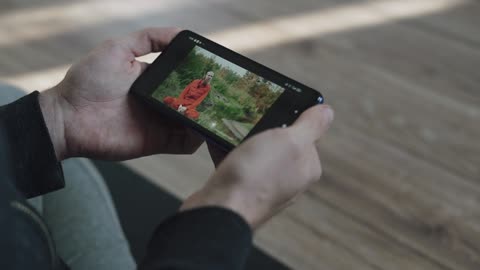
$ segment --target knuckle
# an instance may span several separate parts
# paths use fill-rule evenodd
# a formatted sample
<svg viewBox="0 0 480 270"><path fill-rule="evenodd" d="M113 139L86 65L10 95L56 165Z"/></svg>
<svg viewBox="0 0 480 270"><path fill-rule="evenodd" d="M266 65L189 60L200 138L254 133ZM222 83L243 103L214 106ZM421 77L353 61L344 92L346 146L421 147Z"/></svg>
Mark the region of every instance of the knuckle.
<svg viewBox="0 0 480 270"><path fill-rule="evenodd" d="M124 43L123 45L124 40L115 40L111 39L113 40L108 40L104 46L103 49L111 55L117 57L119 57L124 54L125 50Z"/></svg>
<svg viewBox="0 0 480 270"><path fill-rule="evenodd" d="M118 40L112 39L107 39L102 43L100 47L100 51L109 52L107 53L114 54L114 55L120 53L121 49L121 47Z"/></svg>
<svg viewBox="0 0 480 270"><path fill-rule="evenodd" d="M285 132L285 130L281 128L274 128L267 131L269 135L272 139L278 138L282 138L284 136Z"/></svg>
<svg viewBox="0 0 480 270"><path fill-rule="evenodd" d="M147 40L149 37L149 33L153 31L153 28L146 28L138 32L138 36L137 36L139 40Z"/></svg>
<svg viewBox="0 0 480 270"><path fill-rule="evenodd" d="M116 47L117 45L117 44L116 40L112 39L108 39L106 40L102 43L102 47L106 49L112 49Z"/></svg>
<svg viewBox="0 0 480 270"><path fill-rule="evenodd" d="M183 31L181 30L185 30L184 29L177 26L168 26L170 27L166 27L166 30L174 32L178 32L176 33Z"/></svg>

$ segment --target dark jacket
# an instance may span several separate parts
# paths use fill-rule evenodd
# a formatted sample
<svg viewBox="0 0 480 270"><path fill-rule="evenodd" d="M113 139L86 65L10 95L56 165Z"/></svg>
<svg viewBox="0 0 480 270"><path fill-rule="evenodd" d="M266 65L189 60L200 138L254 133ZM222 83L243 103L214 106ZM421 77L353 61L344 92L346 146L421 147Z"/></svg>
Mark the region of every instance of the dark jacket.
<svg viewBox="0 0 480 270"><path fill-rule="evenodd" d="M47 227L42 218L28 203L26 199L60 189L65 185L61 163L56 160L53 146L38 103L38 92L34 92L10 104L0 107L0 269L69 269L56 254L55 247ZM240 216L229 210L216 207L205 207L176 214L159 224L150 241L146 257L139 265L139 269L243 269L247 257L250 250L252 233L250 228Z"/></svg>

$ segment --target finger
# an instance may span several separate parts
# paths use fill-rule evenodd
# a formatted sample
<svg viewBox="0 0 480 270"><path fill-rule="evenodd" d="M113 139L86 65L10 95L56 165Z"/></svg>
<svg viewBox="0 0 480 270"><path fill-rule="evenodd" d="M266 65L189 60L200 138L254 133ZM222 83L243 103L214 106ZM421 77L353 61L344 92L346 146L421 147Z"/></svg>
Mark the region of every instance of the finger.
<svg viewBox="0 0 480 270"><path fill-rule="evenodd" d="M150 131L154 136L151 142L155 153L174 154L194 154L204 141L204 138L190 129L180 124L168 119L164 119L157 114L156 112L150 111L151 114Z"/></svg>
<svg viewBox="0 0 480 270"><path fill-rule="evenodd" d="M300 116L290 128L295 135L300 141L308 144L313 143L321 137L328 129L334 117L334 113L330 106L326 105L316 105L303 112Z"/></svg>
<svg viewBox="0 0 480 270"><path fill-rule="evenodd" d="M142 56L154 52L158 52L162 51L181 30L181 29L173 27L157 27L153 28L148 28L138 31L132 33L123 39L120 40L120 42L127 46L136 57Z"/></svg>
<svg viewBox="0 0 480 270"><path fill-rule="evenodd" d="M139 60L135 61L135 63L139 65L140 73L143 73L148 67L149 65L150 64L142 61L137 61Z"/></svg>

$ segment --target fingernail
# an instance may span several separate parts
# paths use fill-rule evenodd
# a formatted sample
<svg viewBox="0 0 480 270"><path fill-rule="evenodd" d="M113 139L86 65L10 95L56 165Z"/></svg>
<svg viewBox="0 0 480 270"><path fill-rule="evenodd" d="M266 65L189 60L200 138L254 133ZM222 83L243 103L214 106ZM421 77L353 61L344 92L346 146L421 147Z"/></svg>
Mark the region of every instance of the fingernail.
<svg viewBox="0 0 480 270"><path fill-rule="evenodd" d="M334 112L330 106L326 105L322 105L323 108L322 108L324 116L327 120L329 124L330 123L333 121L334 117Z"/></svg>

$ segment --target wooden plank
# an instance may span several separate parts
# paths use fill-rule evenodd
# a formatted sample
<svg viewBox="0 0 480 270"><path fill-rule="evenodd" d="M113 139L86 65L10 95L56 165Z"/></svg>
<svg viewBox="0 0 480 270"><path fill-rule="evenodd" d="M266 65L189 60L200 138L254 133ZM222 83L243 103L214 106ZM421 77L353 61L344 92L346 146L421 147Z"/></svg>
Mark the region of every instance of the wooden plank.
<svg viewBox="0 0 480 270"><path fill-rule="evenodd" d="M417 29L420 29L431 34L436 34L441 37L462 43L467 46L478 49L480 46L480 30L478 26L480 25L480 3L477 1L469 1L468 3L439 14L434 14L402 22Z"/></svg>
<svg viewBox="0 0 480 270"><path fill-rule="evenodd" d="M468 109L477 109L480 98L477 90L480 82L478 71L480 64L480 48L473 49L426 32L398 24L386 24L377 27L329 36L324 38L325 43L340 49L345 56L362 63L374 66L405 80L423 87L425 95L437 95L451 100L461 104Z"/></svg>
<svg viewBox="0 0 480 270"><path fill-rule="evenodd" d="M335 205L346 213L384 235L394 243L408 246L417 253L402 256L403 260L411 261L412 257L423 256L448 269L475 269L479 266L477 258L478 252L480 217L476 208L480 199L478 191L467 186L462 185L463 181L456 181L455 177L432 169L406 155L399 155L395 149L387 151L374 143L369 143L369 139L351 135L356 131L347 129L344 134L338 133L331 137L339 138L325 142L323 149L327 182L316 186L312 192L324 201L310 203L317 209L326 202ZM145 167L144 161L140 172L148 175L170 191L185 196L200 187L212 168L204 147L199 154L192 157L180 157L158 156L151 159L152 168ZM259 244L277 256L285 257L285 263L299 267L295 248L287 249L282 245L299 240L289 235L279 239L276 230L298 232L318 241L320 237L313 232L304 232L318 227L321 223L307 220L300 224L295 225L278 225L283 229L271 229L267 226L259 236ZM301 249L304 257L316 258L319 254L312 254L306 249ZM369 249L379 248L369 241L359 241ZM302 212L306 205L294 206L295 212ZM192 164L191 170L186 171L181 164ZM283 224L292 224L284 218L282 216L279 222ZM343 233L324 233L331 238ZM333 269L343 269L336 265L329 265ZM364 145L369 149L371 153L365 153ZM416 176L421 168L423 173ZM462 199L458 199L458 194L462 194ZM376 153L385 153L381 157ZM128 161L130 165L137 161ZM323 251L325 247L316 247ZM317 264L323 261L317 259ZM346 159L346 152L350 158ZM315 213L309 217L314 218Z"/></svg>
<svg viewBox="0 0 480 270"><path fill-rule="evenodd" d="M334 243L336 238L340 236L344 238L345 231L338 232L334 231L322 232L317 231L325 225L318 221L314 221L316 216L324 217L320 210L314 213L310 211L311 215L304 213L305 209L309 209L306 204L299 204L292 207L293 213L302 213L302 222L298 223L296 216L292 216L282 215L275 219L274 225L268 225L259 233L257 242L261 247L265 247L269 252L278 257L285 258L284 262L297 269L319 269L314 266L322 263L329 269L342 269L346 265L339 265L332 262L328 262L324 256L329 257L333 255L327 250L332 249L332 245L337 246L331 253L335 254L340 254L347 253L351 255L351 250L345 250L345 246L348 241L358 243L365 247L365 252L381 249L385 249L389 255L383 255L377 254L377 259L373 259L367 260L368 264L382 264L382 257L388 262L393 262L390 260L386 260L387 256L398 256L398 260L402 261L415 262L415 265L422 265L426 263L432 266L438 264L431 262L426 262L422 258L421 263L411 258L416 258L420 256L413 251L407 255L390 255L392 251L388 248L376 246L371 240L358 240L346 238L342 244ZM150 164L154 168L149 168L145 166L146 162L130 161L126 163L130 166L135 163L140 164L141 168L134 166L137 170L140 169L140 173L146 174L158 184L176 194L181 194L183 197L192 192L199 187L209 174L211 167L211 163L205 156L207 151L202 147L200 153L192 157L186 157L158 156L154 158L150 158ZM386 223L374 215L370 214L371 208L359 208L349 202L348 204L343 201L339 206L341 208L353 209L346 214L355 213L358 219L363 220L363 213L368 213L367 217L370 223L375 223L371 227L381 231L385 229L382 226L389 228L392 224ZM465 267L461 262L454 264L458 252L454 252L454 256L451 255L440 258L450 263L445 267L449 269L476 269L469 266ZM335 170L336 172L347 171L346 176L342 174L339 180L340 185L347 183L345 189L350 188L349 184L352 179L351 173L355 171L344 165L340 165L342 170ZM383 233L385 239L404 237L404 230L389 232ZM333 218L335 214L329 212L328 219L332 222L339 222L335 227L340 226L346 222L342 216L340 220ZM400 212L404 206L403 202L390 202L387 204L395 209L398 207ZM310 201L309 204L316 209L320 209L325 202L320 202ZM362 197L360 201L354 201L354 204L362 206L368 201L370 193L366 198ZM421 234L416 233L410 235L409 241L413 241L415 245L419 245L416 241ZM351 194L343 191L336 195L340 198L350 198ZM394 241L391 243L393 250L400 249L406 249ZM368 185L368 181L365 185L366 189L372 188L373 191L378 192L378 185ZM325 187L322 183L319 187L315 189L315 195L318 190L322 191L325 189L329 192L329 186ZM433 258L437 259L435 256L435 247L438 243L434 241L433 245L427 247L433 249ZM185 170L182 164L194 165L190 170ZM347 263L355 263L352 265L358 265L357 259L349 259ZM325 167L330 170L336 167L326 163ZM363 184L364 179L353 179ZM358 237L356 231L351 237ZM285 243L291 243L288 248L285 247ZM394 260L398 266L405 266L401 263L398 263ZM417 205L417 202L413 199L412 204ZM406 246L413 244L407 241ZM329 158L331 153L325 153ZM404 244L405 240L397 242ZM345 164L345 161L337 163L340 164ZM362 224L362 231L366 230ZM360 224L352 225L355 228ZM338 198L334 203L340 202ZM384 196L388 196L392 191L391 191ZM430 269L423 266L421 267L424 269ZM422 233L426 228L419 231ZM333 257L335 262L338 258ZM426 237L421 237L422 241ZM197 166L203 163L203 166ZM398 179L392 179L393 182ZM405 211L409 211L408 207ZM285 232L293 232L290 234ZM385 218L385 215L380 217ZM180 160L184 162L177 162ZM394 189L397 187L390 187Z"/></svg>
<svg viewBox="0 0 480 270"><path fill-rule="evenodd" d="M256 243L294 269L350 269L354 267L358 269L379 269L383 267L396 265L393 269L402 269L415 266L419 269L438 269L437 264L396 243L387 243L390 239L383 235L379 237L366 226L351 220L347 216L316 201L303 198L285 214L280 215L258 232L256 239ZM145 158L140 162L134 160L125 163L139 172L148 176L163 187L172 192L183 196L194 191L208 174L211 164L206 155L206 150L203 146L199 153L191 157L185 157L159 156L146 158L150 160L145 163ZM195 165L189 170L185 170L182 164ZM369 258L369 253L377 255ZM145 166L149 163L152 167Z"/></svg>
<svg viewBox="0 0 480 270"><path fill-rule="evenodd" d="M123 163L149 179L154 183L158 185L181 198L185 198L192 193L202 187L214 170L213 164L209 157L208 150L204 144L195 155L159 155L126 161Z"/></svg>
<svg viewBox="0 0 480 270"><path fill-rule="evenodd" d="M343 50L325 46L318 47L309 43L281 47L284 57L264 52L255 55L267 62L275 58L275 63L299 77L311 82L327 87L326 96L337 110L336 121L331 132L332 136L339 139L333 146L328 144L323 148L330 150L323 155L338 155L337 161L341 164L352 157L349 163L355 170L346 165L332 169L337 174L342 172L340 179L355 180L361 183L374 177L375 183L365 186L367 190L376 190L376 203L382 206L389 197L388 211L396 215L402 212L405 224L412 223L408 239L404 243L411 246L423 254L428 254L450 269L476 269L479 265L475 259L479 253L480 229L476 224L480 224L479 213L476 206L479 201L479 182L471 178L467 179L440 168L435 161L443 158L461 165L466 161L475 169L480 151L475 143L479 133L476 124L476 111L462 110L462 106L450 106L441 103L441 99L432 96L433 102L425 102L424 96L415 94L418 87L414 84L397 78L374 67L350 59L348 54L343 56ZM421 128L431 128L441 140L431 142L411 134ZM464 140L466 152L458 148L466 156L459 156L450 147L457 147L453 139ZM432 242L423 242L421 233L432 234L439 231L440 236ZM408 196L406 207L396 199L401 191L413 193ZM373 221L380 228L393 226L382 222L384 216L377 216ZM423 145L424 152L416 158L408 153ZM315 57L298 49L302 46L306 48L314 48ZM353 213L370 213L370 208L360 209L353 207ZM433 153L439 146L444 152L440 157ZM391 233L397 237L406 233L400 229ZM305 70L316 70L317 74L301 73ZM363 199L375 197L373 193L367 193ZM351 205L344 202L340 207L348 209ZM392 150L387 151L381 145L388 145ZM341 181L345 188L350 186L348 182ZM357 134L361 134L366 138L360 141ZM457 131L458 126L464 126L463 130ZM297 59L294 64L290 58ZM447 256L453 252L458 255ZM437 110L440 104L443 110Z"/></svg>
<svg viewBox="0 0 480 270"><path fill-rule="evenodd" d="M255 241L260 247L294 269L348 269L355 265L357 269L371 269L364 262L358 261L348 253L344 254L340 249L328 241L319 241L318 236L312 231L296 223L282 214L265 226L257 233ZM185 198L203 185L214 168L208 156L208 150L203 145L194 156L174 156L160 155L123 162L129 167L152 180L156 184L178 196ZM188 164L188 171L183 164Z"/></svg>
<svg viewBox="0 0 480 270"><path fill-rule="evenodd" d="M309 196L305 196L297 201L295 205L287 210L287 215L291 218L299 223L299 226L307 228L313 231L317 234L325 237L327 241L331 241L333 245L342 247L338 249L345 253L349 253L357 261L361 261L368 265L370 269L450 269L411 249L407 245L394 241L386 234L379 234L375 227L368 226L352 219L349 214L345 215L335 207L327 204L321 203L315 198ZM322 237L318 237L318 241L322 241ZM321 265L321 259L316 262ZM356 268L353 264L350 269Z"/></svg>
<svg viewBox="0 0 480 270"><path fill-rule="evenodd" d="M255 236L255 240L256 244L267 251L267 252L293 269L317 270L342 269L375 269L371 264L354 254L337 242L334 235L323 234L312 227L306 226L297 218L294 218L286 214L280 214L264 226L260 230Z"/></svg>
<svg viewBox="0 0 480 270"><path fill-rule="evenodd" d="M394 148L373 142L366 136L348 127L343 127L344 131L336 134L323 143L322 152L325 170L323 181L312 189L310 195L320 198L320 202L327 202L362 223L374 228L379 233L388 235L395 241L403 244L449 269L477 269L480 265L480 212L477 206L480 201L480 194L477 187L473 187L439 168L433 167L420 160L399 152Z"/></svg>
<svg viewBox="0 0 480 270"><path fill-rule="evenodd" d="M480 145L476 142L480 136L478 121L480 114L479 106L480 96L477 90L480 80L477 70L480 65L480 51L449 40L436 34L423 31L404 25L408 20L387 22L382 25L305 40L296 45L279 47L273 50L250 53L253 57L301 80L309 82L320 89L338 89L338 92L325 91L336 106L335 99L341 100L340 106L353 107L351 111L364 116L356 118L354 123L360 128L369 128L374 136L385 139L390 143L394 143L409 152L446 167L470 181L480 181ZM377 77L397 87L385 89L381 83L376 83ZM364 9L367 14L382 12L377 5L375 10ZM449 16L449 9L435 16ZM383 119L375 119L380 111ZM332 1L322 1L324 6ZM454 12L464 5L453 8ZM279 56L278 50L286 51ZM451 20L459 20L455 15ZM467 18L463 21L477 20ZM265 11L260 7L260 12Z"/></svg>
<svg viewBox="0 0 480 270"><path fill-rule="evenodd" d="M480 126L477 121L480 117L480 108L476 106L468 106L452 97L446 97L415 81L417 78L406 78L396 72L389 71L363 58L364 52L359 48L340 45L335 41L329 42L334 37L326 37L281 47L282 54L269 50L251 54L252 57L320 90L325 94L327 102L334 105L338 117L337 121L342 121L375 139L394 145L405 151L446 168L459 175L466 181L478 183L480 179L480 146L477 142L480 135ZM388 57L372 54L370 58L375 58L379 61Z"/></svg>
<svg viewBox="0 0 480 270"><path fill-rule="evenodd" d="M321 147L325 170L324 179L288 210L261 229L256 237L257 243L269 253L296 269L480 269L480 213L477 209L480 202L480 159L479 92L480 78L477 71L479 66L477 2L420 17L315 37L288 45L277 46L248 52L250 56L321 90L336 109L336 122ZM364 1L321 1L313 0L291 1L243 1L221 0L210 6L198 6L143 17L119 20L35 40L13 47L0 48L0 73L10 76L66 64L101 39L151 24L167 23L194 26L202 32L211 33L247 23L261 22L284 16L307 14L312 11L334 9L350 3L360 4ZM125 162L131 167L173 193L185 197L203 185L214 170L205 147L192 156L171 156L161 155ZM382 10L363 10L359 16L373 16ZM15 29L8 25L0 25L0 32L6 33Z"/></svg>
<svg viewBox="0 0 480 270"><path fill-rule="evenodd" d="M294 16L298 14L308 13L312 11L326 10L341 7L355 2L360 3L360 1L354 0L320 0L322 1L314 0L288 1L283 1L280 3L274 0L261 1L251 0L244 0L242 1L228 1L228 4L222 6L221 8L228 13L242 19L248 19L249 22L253 21L270 19L285 16Z"/></svg>

